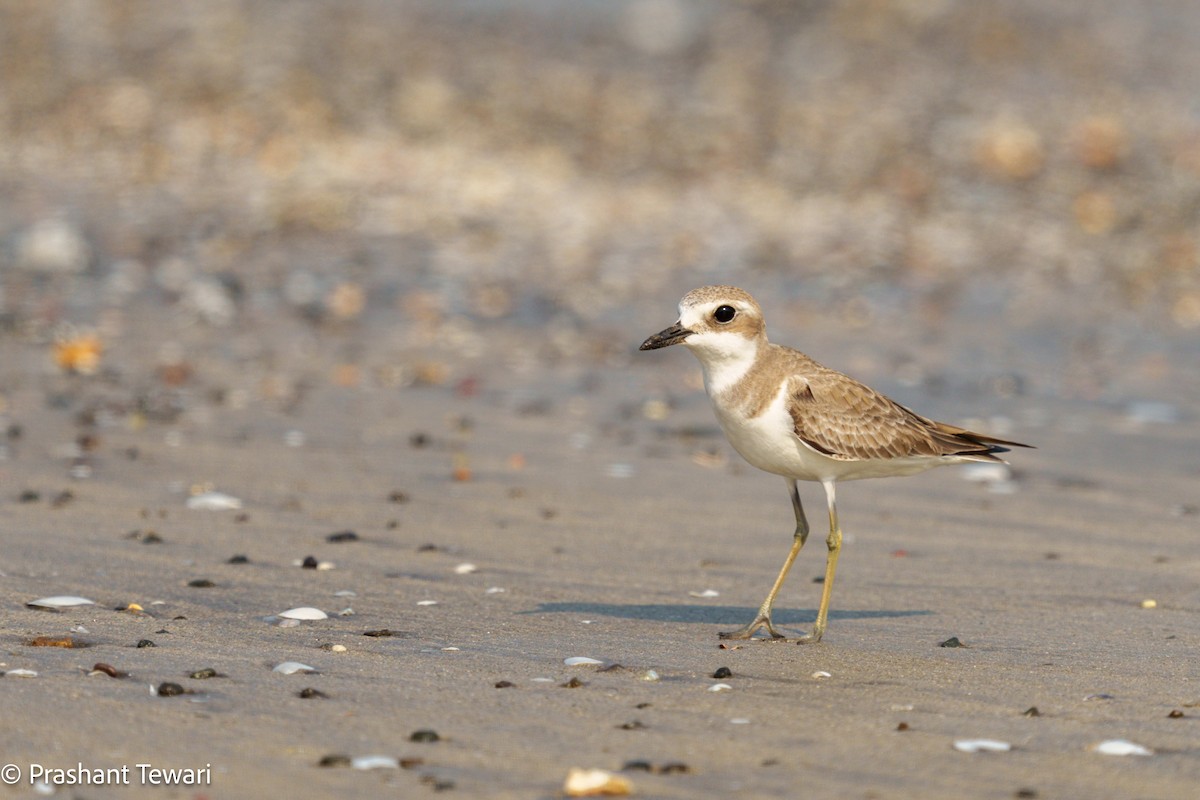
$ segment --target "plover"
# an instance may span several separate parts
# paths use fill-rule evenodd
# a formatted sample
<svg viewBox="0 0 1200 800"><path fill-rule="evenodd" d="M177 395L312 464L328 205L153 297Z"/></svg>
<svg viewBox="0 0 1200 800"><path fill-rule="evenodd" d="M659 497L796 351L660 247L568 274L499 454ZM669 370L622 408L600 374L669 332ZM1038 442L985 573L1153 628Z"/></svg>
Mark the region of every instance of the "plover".
<svg viewBox="0 0 1200 800"><path fill-rule="evenodd" d="M645 340L639 349L650 350L681 344L689 348L702 364L705 387L720 425L735 450L753 466L786 479L796 521L793 544L774 583L754 619L736 631L719 634L724 639L747 639L764 627L772 638L786 638L772 626L771 613L774 601L809 532L796 481L820 481L825 491L829 516L828 553L822 595L815 623L801 642L819 642L826 628L831 594L842 538L836 511L835 488L839 481L915 474L934 467L967 462L1004 462L996 455L1024 445L925 418L850 377L823 366L799 351L768 342L761 307L747 292L732 286L707 286L690 291L680 302L678 322Z"/></svg>

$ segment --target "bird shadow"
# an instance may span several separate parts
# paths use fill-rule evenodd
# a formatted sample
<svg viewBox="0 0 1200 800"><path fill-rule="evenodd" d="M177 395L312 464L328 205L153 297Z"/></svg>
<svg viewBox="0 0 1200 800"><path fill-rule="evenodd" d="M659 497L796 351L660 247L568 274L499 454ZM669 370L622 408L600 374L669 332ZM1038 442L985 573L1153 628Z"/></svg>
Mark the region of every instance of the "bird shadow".
<svg viewBox="0 0 1200 800"><path fill-rule="evenodd" d="M548 613L577 613L590 615L667 622L734 625L739 625L752 618L757 612L757 608L737 606L664 604L618 604L575 602L550 602L540 604L533 610L517 612L521 614ZM927 610L830 610L829 619L868 619L919 616L932 614ZM816 618L816 610L793 610L777 608L772 611L772 621L778 625L796 625L813 623Z"/></svg>

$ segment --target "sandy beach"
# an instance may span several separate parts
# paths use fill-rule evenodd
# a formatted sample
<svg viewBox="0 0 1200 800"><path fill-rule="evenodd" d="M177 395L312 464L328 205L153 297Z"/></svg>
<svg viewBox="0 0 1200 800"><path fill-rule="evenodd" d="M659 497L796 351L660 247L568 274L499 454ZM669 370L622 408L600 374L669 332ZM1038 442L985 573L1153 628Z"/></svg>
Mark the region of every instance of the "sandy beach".
<svg viewBox="0 0 1200 800"><path fill-rule="evenodd" d="M1135 12L1083 3L774 5L640 1L617 4L458 3L197 5L167 12L152 4L34 4L2 20L0 192L0 796L89 798L560 797L570 768L606 769L628 781L636 798L993 798L1185 800L1200 786L1200 348L1200 264L1194 210L1200 191L1200 128L1193 110L1199 15L1185 2ZM845 538L828 630L819 645L717 639L752 618L792 541L793 515L782 481L742 463L717 429L694 359L680 348L639 354L638 343L673 322L683 292L709 282L741 285L763 302L771 337L870 384L924 415L1036 446L1011 454L1011 472L948 468L909 478L843 483L837 499ZM776 603L775 623L795 637L815 621L825 557L821 487L800 485L815 531ZM49 610L29 604L63 596L91 602Z"/></svg>

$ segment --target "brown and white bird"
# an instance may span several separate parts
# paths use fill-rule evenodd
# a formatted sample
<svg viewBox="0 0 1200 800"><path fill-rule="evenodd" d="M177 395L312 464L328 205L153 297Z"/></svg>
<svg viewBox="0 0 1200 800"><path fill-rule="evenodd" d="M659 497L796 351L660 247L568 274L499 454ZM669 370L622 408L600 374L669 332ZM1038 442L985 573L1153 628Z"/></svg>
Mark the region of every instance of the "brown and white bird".
<svg viewBox="0 0 1200 800"><path fill-rule="evenodd" d="M690 349L702 364L705 387L720 425L735 450L753 466L783 477L788 485L796 520L793 544L779 574L755 618L739 630L720 634L723 639L746 639L765 627L772 638L785 638L771 624L773 602L810 531L795 482L800 480L821 482L825 490L829 515L828 554L822 596L814 627L800 642L818 642L824 634L842 537L837 518L835 488L839 481L915 474L934 467L967 462L1004 462L996 455L1025 444L1007 441L922 417L858 381L823 366L799 351L768 342L762 310L747 292L732 286L707 286L690 291L680 302L678 322L642 342L641 351L681 344Z"/></svg>

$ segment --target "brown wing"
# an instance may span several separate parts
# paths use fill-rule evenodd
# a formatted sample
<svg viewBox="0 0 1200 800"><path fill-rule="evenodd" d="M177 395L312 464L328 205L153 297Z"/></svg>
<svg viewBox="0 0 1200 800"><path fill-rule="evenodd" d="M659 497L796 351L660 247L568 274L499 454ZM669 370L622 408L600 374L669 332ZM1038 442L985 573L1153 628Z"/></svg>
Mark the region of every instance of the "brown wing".
<svg viewBox="0 0 1200 800"><path fill-rule="evenodd" d="M999 460L992 454L1006 450L1002 445L1026 446L989 437L924 418L876 391L840 373L822 367L805 376L792 379L792 401L790 409L796 435L813 448L835 459L851 461L921 456L933 457L951 455L975 456L983 460Z"/></svg>

